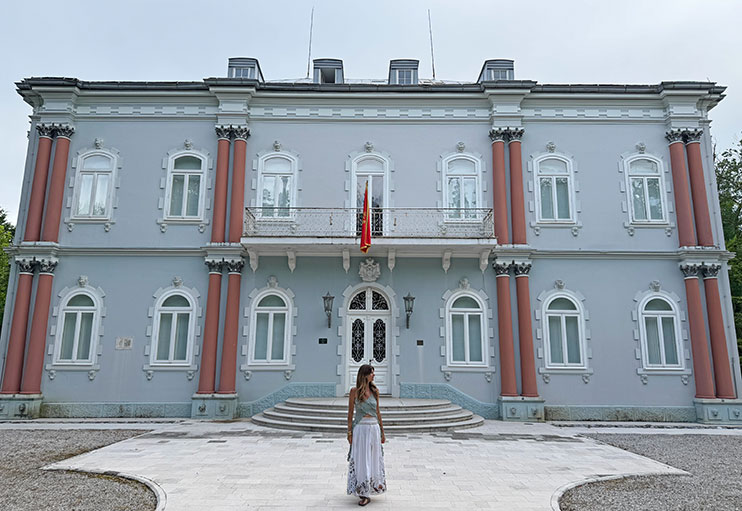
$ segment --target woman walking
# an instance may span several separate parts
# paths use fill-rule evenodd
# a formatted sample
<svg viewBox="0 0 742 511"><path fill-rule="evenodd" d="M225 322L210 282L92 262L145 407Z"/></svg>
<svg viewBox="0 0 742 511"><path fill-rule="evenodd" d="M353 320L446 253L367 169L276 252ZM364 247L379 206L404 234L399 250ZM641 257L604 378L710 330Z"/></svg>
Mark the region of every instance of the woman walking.
<svg viewBox="0 0 742 511"><path fill-rule="evenodd" d="M348 440L350 447L348 458L349 464L347 494L359 496L359 506L366 506L370 501L370 495L377 495L386 492L386 484L382 444L386 441L378 402L379 398L378 390L373 382L374 376L374 368L369 364L365 364L360 367L358 372L356 386L350 390L348 410Z"/></svg>

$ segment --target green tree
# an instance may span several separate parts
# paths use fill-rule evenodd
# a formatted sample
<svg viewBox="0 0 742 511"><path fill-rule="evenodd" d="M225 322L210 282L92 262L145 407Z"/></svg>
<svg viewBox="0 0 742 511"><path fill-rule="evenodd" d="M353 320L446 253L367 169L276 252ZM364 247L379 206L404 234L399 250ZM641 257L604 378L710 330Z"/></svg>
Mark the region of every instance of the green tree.
<svg viewBox="0 0 742 511"><path fill-rule="evenodd" d="M739 353L742 361L742 139L737 145L721 153L720 157L716 158L716 174L723 228L727 249L737 255L729 264L729 272L736 333Z"/></svg>
<svg viewBox="0 0 742 511"><path fill-rule="evenodd" d="M2 250L11 244L15 233L15 227L8 221L6 211L0 208L0 331L2 328L2 324L10 270L10 261L8 255Z"/></svg>

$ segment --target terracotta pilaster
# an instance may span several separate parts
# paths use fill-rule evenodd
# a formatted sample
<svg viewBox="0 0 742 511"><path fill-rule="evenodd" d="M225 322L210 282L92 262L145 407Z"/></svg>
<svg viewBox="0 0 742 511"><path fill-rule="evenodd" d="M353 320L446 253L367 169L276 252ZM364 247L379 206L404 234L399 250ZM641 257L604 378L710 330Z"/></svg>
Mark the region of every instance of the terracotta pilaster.
<svg viewBox="0 0 742 511"><path fill-rule="evenodd" d="M722 266L715 264L702 266L710 335L712 356L714 369L714 378L716 386L716 397L726 399L736 399L732 377L723 319L718 282L718 273Z"/></svg>
<svg viewBox="0 0 742 511"><path fill-rule="evenodd" d="M19 270L18 282L13 311L10 334L4 372L0 394L15 394L20 391L23 368L31 294L35 261L21 260L16 260Z"/></svg>
<svg viewBox="0 0 742 511"><path fill-rule="evenodd" d="M39 241L40 237L48 174L54 130L53 126L45 124L40 124L36 126L39 136L38 149L36 155L36 160L29 203L27 220L24 235L24 241Z"/></svg>
<svg viewBox="0 0 742 511"><path fill-rule="evenodd" d="M74 128L67 125L55 127L57 138L54 156L51 181L50 183L47 202L42 236L42 240L56 242L58 241L60 223L63 200L68 157L69 153L70 138L74 132Z"/></svg>
<svg viewBox="0 0 742 511"><path fill-rule="evenodd" d="M710 217L703 166L700 148L700 141L703 131L699 129L697 130L685 130L686 149L690 179L690 184L692 197L696 231L698 239L698 244L702 246L714 246Z"/></svg>
<svg viewBox="0 0 742 511"><path fill-rule="evenodd" d="M39 276L27 354L24 367L21 390L21 394L41 394L41 379L43 367L43 361L46 345L48 322L53 280L53 273L58 262L50 260L41 260L39 264Z"/></svg>
<svg viewBox="0 0 742 511"><path fill-rule="evenodd" d="M492 264L496 274L499 349L501 372L501 396L518 396L515 369L511 306L510 297L510 286L509 275L510 263L500 263L496 261Z"/></svg>
<svg viewBox="0 0 742 511"><path fill-rule="evenodd" d="M520 359L521 373L521 395L527 397L538 397L538 392L536 375L530 305L529 274L531 267L531 262L514 262L512 266L515 274L518 314Z"/></svg>
<svg viewBox="0 0 742 511"><path fill-rule="evenodd" d="M222 348L221 364L218 394L234 394L236 390L235 380L236 376L236 363L239 332L239 319L241 272L245 262L241 259L226 262L228 273L228 286L224 336Z"/></svg>
<svg viewBox="0 0 742 511"><path fill-rule="evenodd" d="M527 244L526 231L525 210L522 167L521 140L524 130L522 129L508 129L509 143L510 185L512 228L512 236L514 244Z"/></svg>
<svg viewBox="0 0 742 511"><path fill-rule="evenodd" d="M507 186L505 163L505 155L504 146L507 132L503 129L492 129L489 134L492 141L493 175L493 206L495 233L498 244L510 244L508 225Z"/></svg>
<svg viewBox="0 0 742 511"><path fill-rule="evenodd" d="M218 338L220 310L222 271L223 261L206 261L209 271L209 282L203 346L198 389L197 394L209 394L215 392L215 382Z"/></svg>
<svg viewBox="0 0 742 511"><path fill-rule="evenodd" d="M696 387L696 398L715 399L714 385L711 370L706 332L701 300L698 276L702 266L698 264L681 264L680 269L684 273L688 311L688 317L690 328L693 363L693 369Z"/></svg>
<svg viewBox="0 0 742 511"><path fill-rule="evenodd" d="M229 228L229 243L239 243L243 229L244 207L244 192L247 139L250 134L250 130L246 127L232 128L235 137L234 148L234 158L233 165Z"/></svg>
<svg viewBox="0 0 742 511"><path fill-rule="evenodd" d="M227 203L228 178L230 150L230 141L231 129L228 127L218 126L215 128L218 139L216 174L214 190L214 202L211 243L218 243L224 242L225 238Z"/></svg>
<svg viewBox="0 0 742 511"><path fill-rule="evenodd" d="M694 232L686 167L685 152L683 149L683 133L679 130L670 130L666 135L669 145L675 202L675 206L678 226L679 246L696 246L696 237Z"/></svg>

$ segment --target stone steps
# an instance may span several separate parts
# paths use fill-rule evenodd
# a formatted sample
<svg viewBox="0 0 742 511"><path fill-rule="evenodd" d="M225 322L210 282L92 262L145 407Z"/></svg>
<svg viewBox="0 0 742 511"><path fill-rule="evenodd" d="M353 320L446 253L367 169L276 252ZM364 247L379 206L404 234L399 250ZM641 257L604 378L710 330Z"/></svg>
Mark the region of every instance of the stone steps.
<svg viewBox="0 0 742 511"><path fill-rule="evenodd" d="M404 399L380 397L380 410L386 433L420 433L477 427L483 424L484 419L446 400ZM267 427L292 430L326 432L345 434L347 430L347 398L291 398L251 417L254 423Z"/></svg>

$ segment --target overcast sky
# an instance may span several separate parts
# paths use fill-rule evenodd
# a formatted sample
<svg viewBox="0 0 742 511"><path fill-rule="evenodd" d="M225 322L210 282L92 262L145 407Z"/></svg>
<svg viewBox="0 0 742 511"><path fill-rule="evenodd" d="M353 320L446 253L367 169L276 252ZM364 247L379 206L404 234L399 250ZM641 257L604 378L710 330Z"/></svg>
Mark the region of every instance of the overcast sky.
<svg viewBox="0 0 742 511"><path fill-rule="evenodd" d="M0 174L0 205L15 223L26 154L29 108L15 91L14 82L29 76L63 76L91 80L199 80L205 77L226 76L227 58L234 56L258 57L266 80L302 78L306 75L310 11L315 7L312 57L343 58L346 78L385 78L390 58L419 58L421 78L432 78L427 12L431 8L437 79L475 82L484 59L514 58L516 78L536 80L541 83L657 83L664 80L709 80L727 86L727 98L711 112L712 134L720 151L733 145L742 135L742 29L742 1L634 0L607 2L588 0L497 1L493 0L305 0L238 1L150 0L103 1L99 0L38 0L34 2L3 2L0 21L0 152L3 156Z"/></svg>

